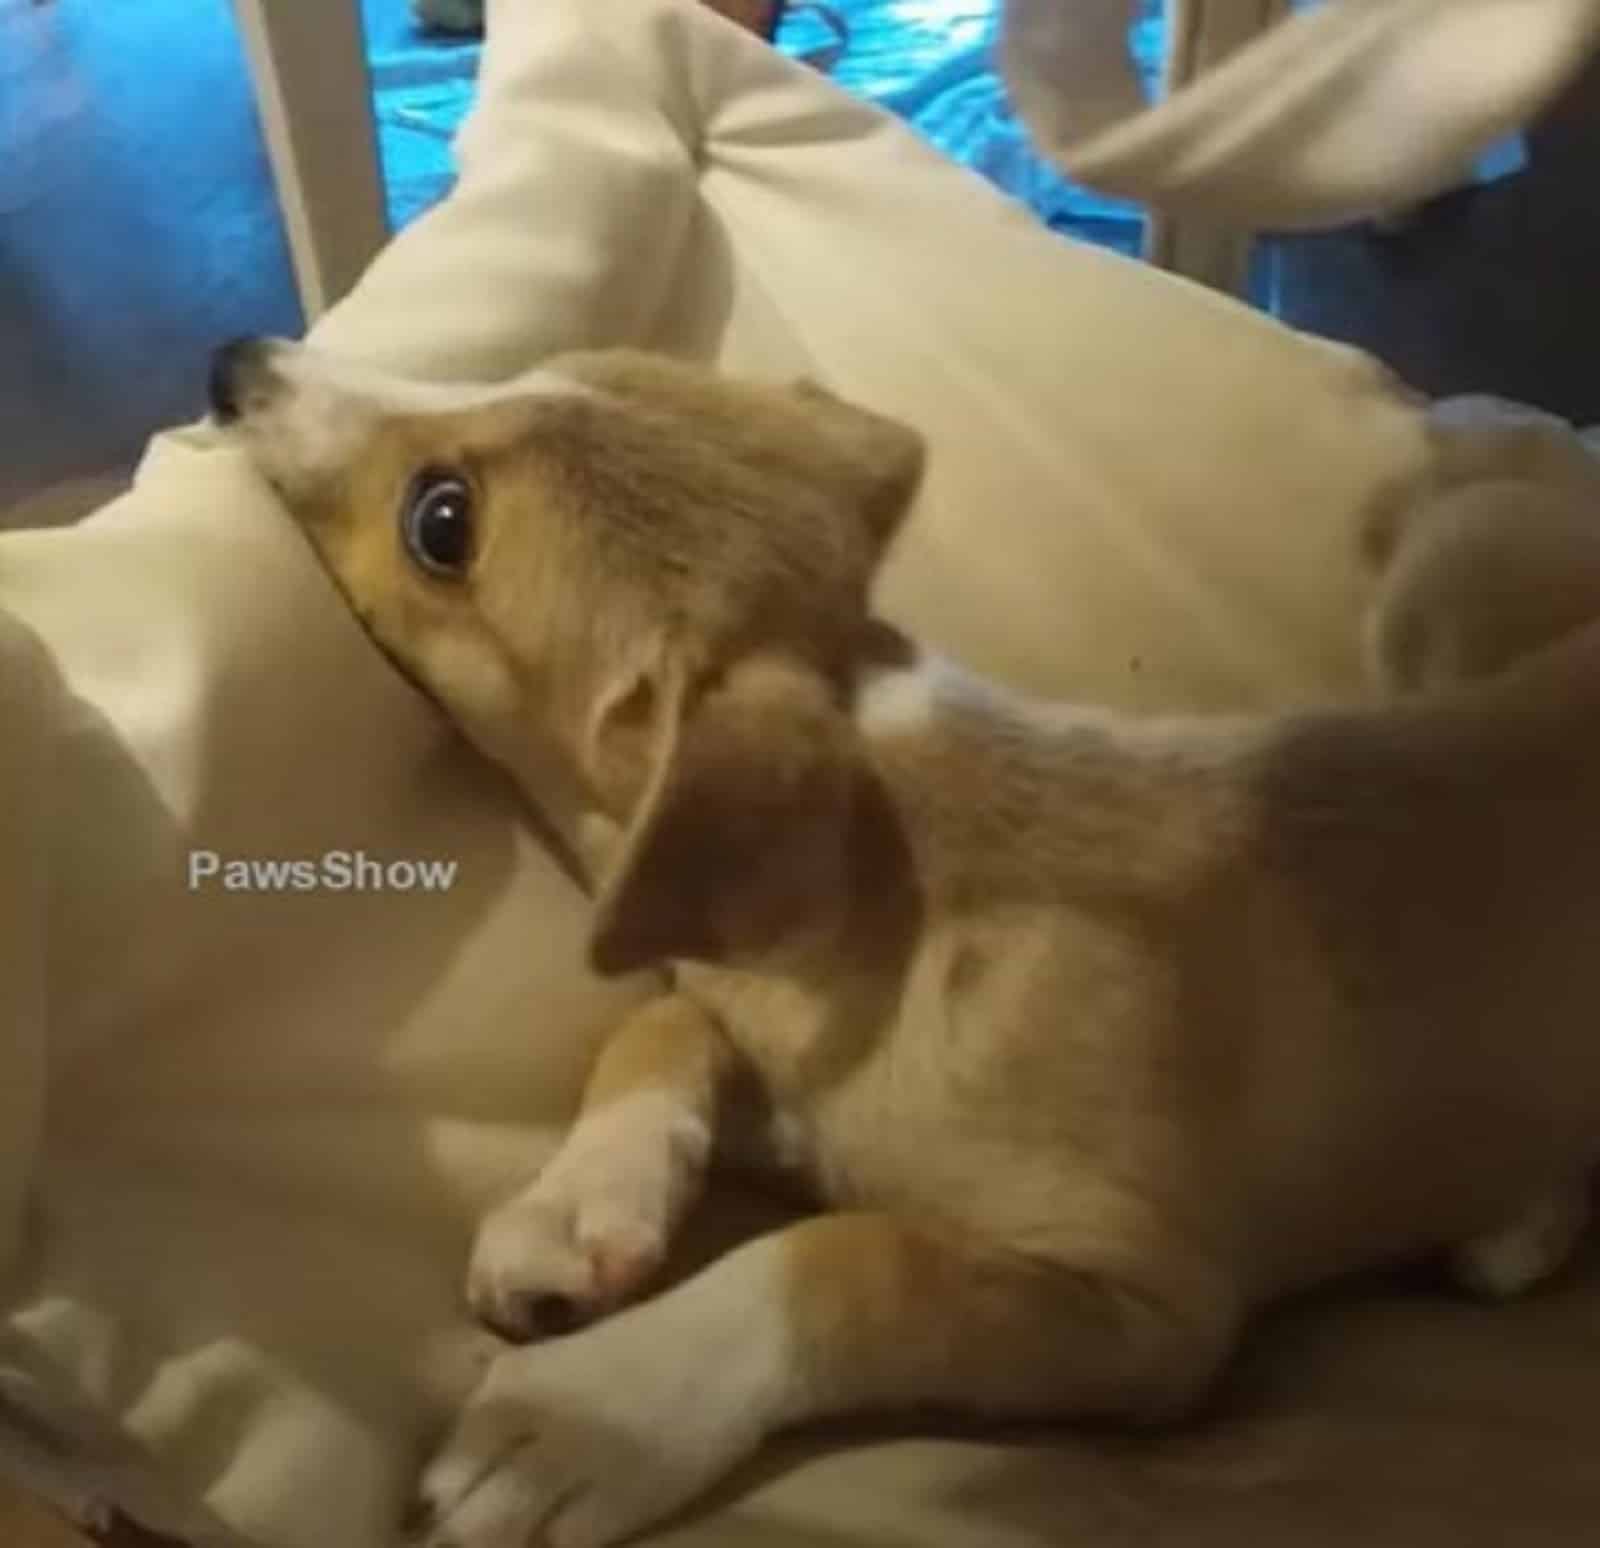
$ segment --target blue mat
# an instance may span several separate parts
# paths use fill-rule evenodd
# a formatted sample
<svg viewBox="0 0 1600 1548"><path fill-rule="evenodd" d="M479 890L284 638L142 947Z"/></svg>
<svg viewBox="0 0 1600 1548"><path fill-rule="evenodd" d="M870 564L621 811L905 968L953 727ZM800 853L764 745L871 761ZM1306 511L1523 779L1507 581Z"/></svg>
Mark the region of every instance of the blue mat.
<svg viewBox="0 0 1600 1548"><path fill-rule="evenodd" d="M968 166L1029 207L1050 227L1125 251L1137 251L1142 227L1139 208L1074 186L1033 151L994 66L993 52L999 21L999 0L829 0L825 5L793 0L783 14L776 42L785 52L823 67L841 86L903 118L949 158ZM1147 0L1144 16L1130 37L1133 54L1153 91L1163 54L1160 0Z"/></svg>
<svg viewBox="0 0 1600 1548"><path fill-rule="evenodd" d="M456 169L450 142L473 101L481 45L439 44L419 37L414 45L375 55L371 62L375 115L392 227L398 231L444 197L454 183Z"/></svg>

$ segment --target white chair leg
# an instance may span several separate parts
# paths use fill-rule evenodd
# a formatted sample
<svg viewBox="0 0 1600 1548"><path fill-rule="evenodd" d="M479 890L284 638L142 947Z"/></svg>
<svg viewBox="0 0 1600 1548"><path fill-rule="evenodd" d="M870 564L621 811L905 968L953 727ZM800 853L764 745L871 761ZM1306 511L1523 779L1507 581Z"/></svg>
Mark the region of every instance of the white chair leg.
<svg viewBox="0 0 1600 1548"><path fill-rule="evenodd" d="M347 292L389 235L376 133L371 111L370 83L358 0L235 0L305 317L308 325Z"/></svg>
<svg viewBox="0 0 1600 1548"><path fill-rule="evenodd" d="M1291 9L1291 0L1167 0L1168 44L1164 87L1169 92L1207 71L1287 15ZM1198 218L1166 216L1152 211L1146 225L1146 256L1155 264L1218 289L1240 295L1246 292L1254 232Z"/></svg>

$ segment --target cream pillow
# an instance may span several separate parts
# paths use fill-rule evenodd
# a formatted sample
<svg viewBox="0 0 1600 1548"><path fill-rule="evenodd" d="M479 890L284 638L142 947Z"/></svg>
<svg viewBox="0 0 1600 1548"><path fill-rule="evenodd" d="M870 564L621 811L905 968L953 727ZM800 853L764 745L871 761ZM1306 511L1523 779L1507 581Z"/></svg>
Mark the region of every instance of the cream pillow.
<svg viewBox="0 0 1600 1548"><path fill-rule="evenodd" d="M371 649L265 489L214 432L199 426L158 440L129 494L74 530L0 536L0 707L17 733L0 744L2 1006L19 1033L0 1053L6 1208L26 1176L36 1219L10 1325L159 1452L173 1479L269 1548L379 1548L390 1536L428 1409L413 1370L422 1344L455 1314L455 1287L474 1214L542 1156L570 1107L594 1041L643 985L598 985L582 969L583 904L504 793ZM1418 412L1365 359L1310 342L1215 296L1057 237L912 136L688 0L498 0L457 191L394 244L316 332L320 344L421 376L496 378L566 345L638 341L768 374L807 371L927 430L936 450L926 498L883 583L886 609L973 664L1037 689L1139 705L1240 706L1344 695L1355 683L1353 525L1429 485L1435 445ZM312 858L331 850L458 863L452 891L246 894L189 886L195 850L227 858Z"/></svg>

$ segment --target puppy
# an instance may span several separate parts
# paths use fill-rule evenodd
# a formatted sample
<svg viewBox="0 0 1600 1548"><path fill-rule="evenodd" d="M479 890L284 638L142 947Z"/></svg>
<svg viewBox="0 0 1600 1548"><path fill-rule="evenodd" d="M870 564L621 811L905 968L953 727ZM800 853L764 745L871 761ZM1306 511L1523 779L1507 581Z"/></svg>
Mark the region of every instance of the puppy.
<svg viewBox="0 0 1600 1548"><path fill-rule="evenodd" d="M1272 718L1147 720L1022 700L922 651L872 615L869 587L919 483L925 450L911 430L812 388L743 385L639 354L573 354L494 392L424 389L375 379L298 346L247 342L218 357L212 401L303 528L370 634L565 833L594 882L593 960L604 973L673 964L672 988L623 1025L598 1061L579 1122L549 1167L483 1224L469 1270L469 1297L485 1321L517 1338L593 1324L498 1356L423 1482L430 1545L600 1548L690 1502L776 1429L820 1417L885 1410L1161 1420L1203 1395L1254 1309L1285 1292L1370 1265L1456 1250L1469 1278L1508 1293L1552 1269L1582 1225L1582 1184L1600 1143L1600 871L1591 852L1600 766L1600 580L1542 634L1527 600L1505 647L1535 652L1509 665L1475 649L1472 681L1442 682L1446 637L1496 638L1456 618L1475 549L1448 502L1395 537L1375 649L1427 664L1428 689L1375 708ZM759 1091L754 1153L806 1181L824 1212L740 1247L674 1288L642 1300L745 1086Z"/></svg>

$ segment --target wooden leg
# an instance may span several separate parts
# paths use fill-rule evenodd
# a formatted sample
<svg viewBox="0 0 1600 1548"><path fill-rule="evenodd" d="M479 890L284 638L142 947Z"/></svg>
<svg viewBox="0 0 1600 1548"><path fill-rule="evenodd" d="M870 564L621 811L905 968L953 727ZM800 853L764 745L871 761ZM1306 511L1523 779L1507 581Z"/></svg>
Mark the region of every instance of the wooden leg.
<svg viewBox="0 0 1600 1548"><path fill-rule="evenodd" d="M358 0L311 5L299 0L235 0L306 321L310 324L349 290L389 234Z"/></svg>

